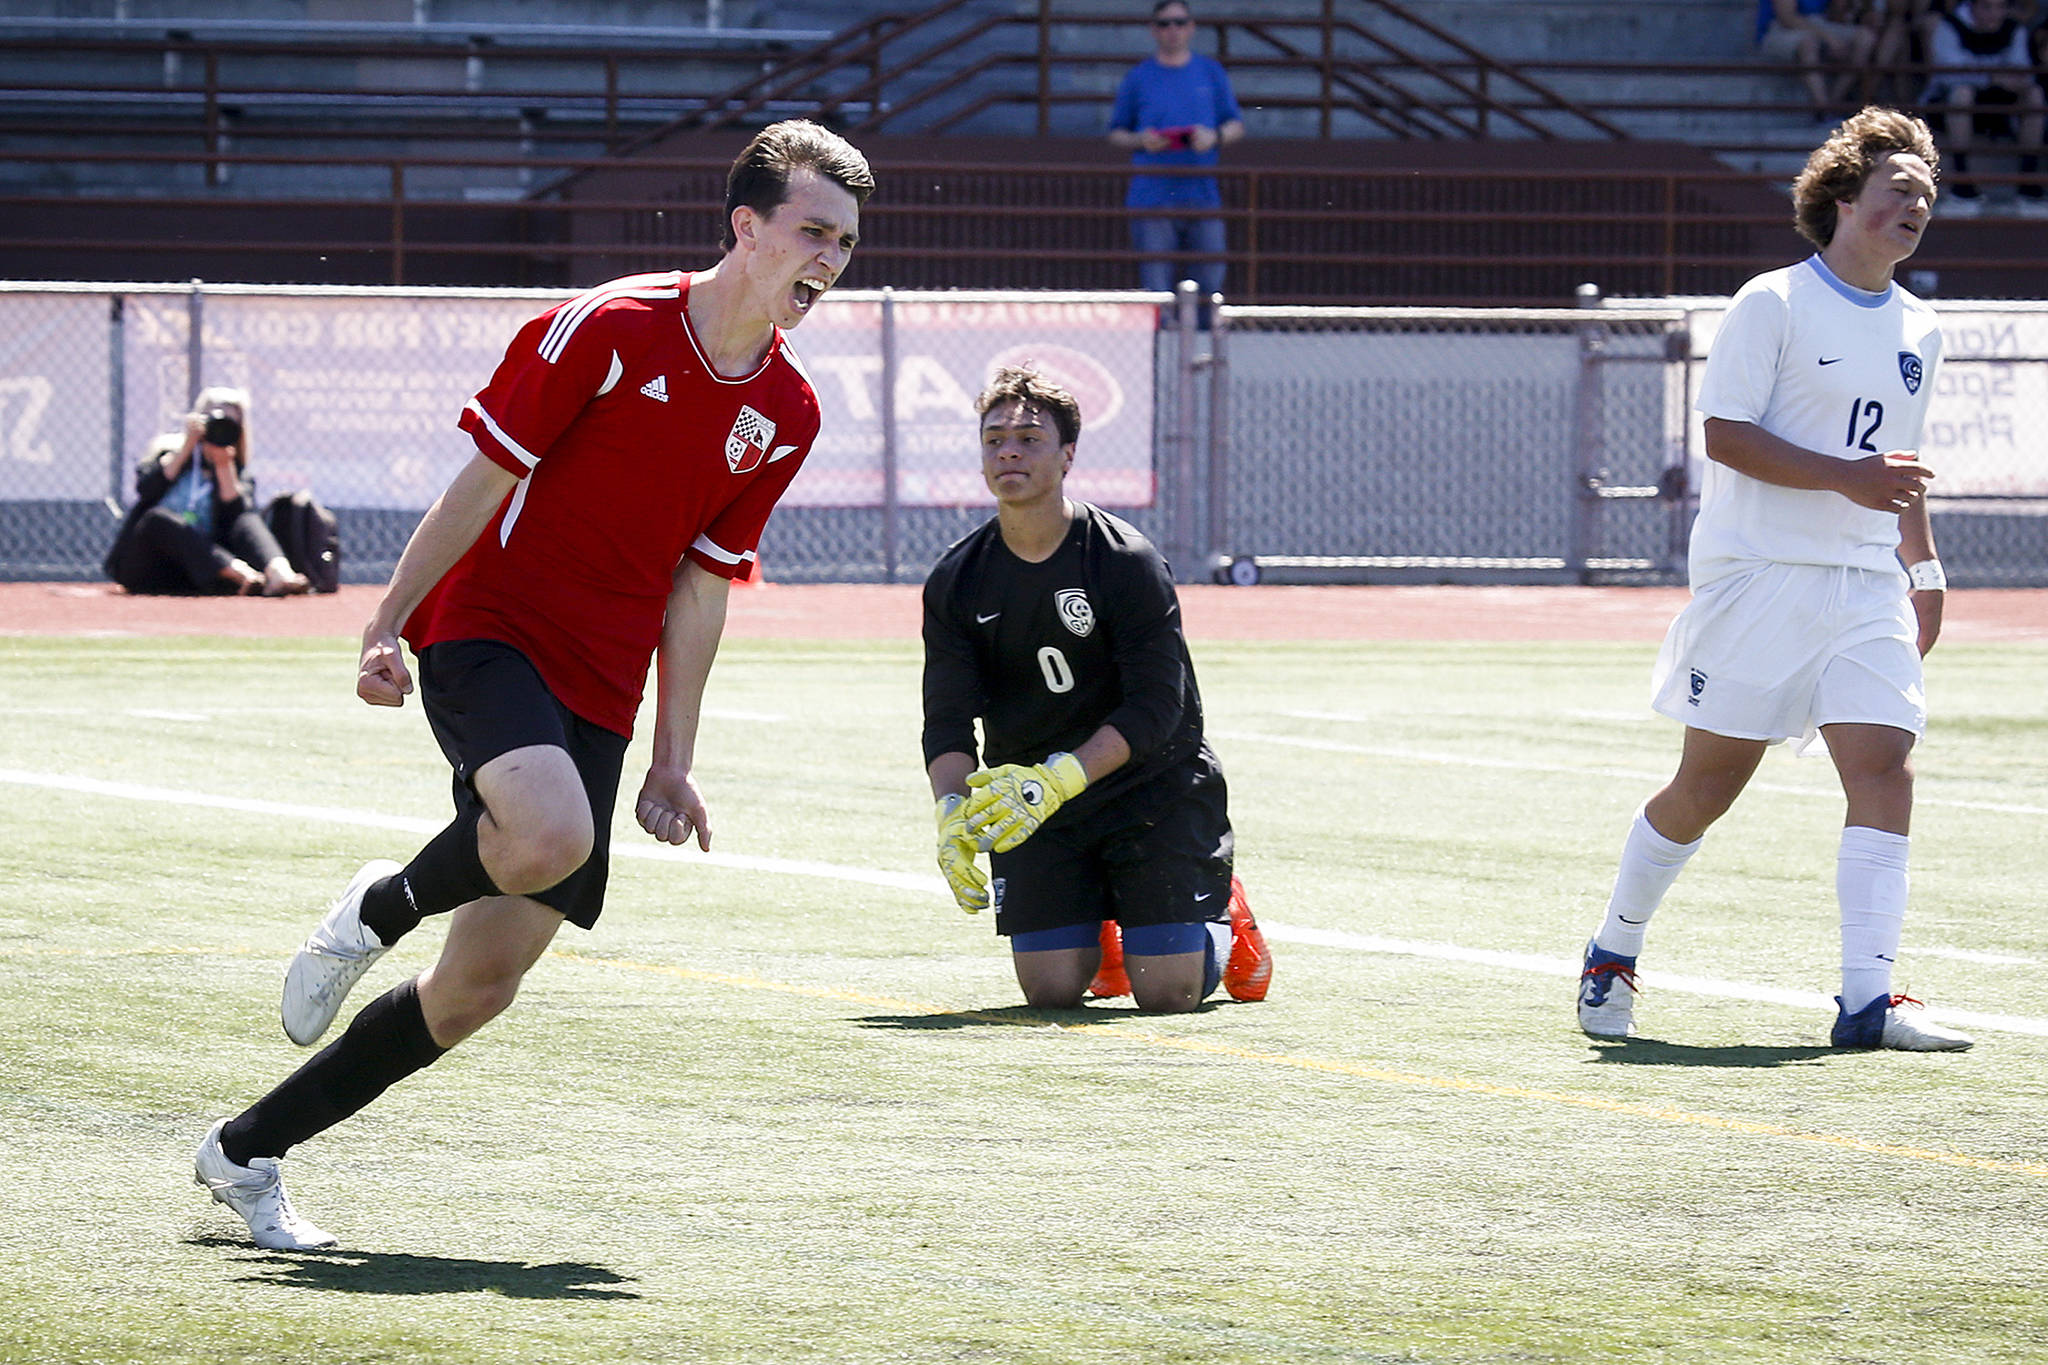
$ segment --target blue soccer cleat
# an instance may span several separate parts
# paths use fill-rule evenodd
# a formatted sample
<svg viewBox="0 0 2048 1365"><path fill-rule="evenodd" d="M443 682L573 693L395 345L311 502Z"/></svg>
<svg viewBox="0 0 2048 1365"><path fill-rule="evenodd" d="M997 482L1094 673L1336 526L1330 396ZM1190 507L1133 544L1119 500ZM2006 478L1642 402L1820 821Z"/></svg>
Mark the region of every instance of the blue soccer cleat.
<svg viewBox="0 0 2048 1365"><path fill-rule="evenodd" d="M1922 1002L1902 994L1880 996L1853 1014L1847 1011L1840 996L1836 997L1838 1015L1831 1032L1831 1046L1852 1050L1959 1051L1972 1047L1974 1039L1905 1011L1925 1009Z"/></svg>
<svg viewBox="0 0 2048 1365"><path fill-rule="evenodd" d="M1635 1033L1633 1014L1634 998L1638 991L1635 978L1636 958L1609 953L1589 940L1579 983L1577 1003L1579 1025L1584 1033L1597 1038L1624 1039Z"/></svg>

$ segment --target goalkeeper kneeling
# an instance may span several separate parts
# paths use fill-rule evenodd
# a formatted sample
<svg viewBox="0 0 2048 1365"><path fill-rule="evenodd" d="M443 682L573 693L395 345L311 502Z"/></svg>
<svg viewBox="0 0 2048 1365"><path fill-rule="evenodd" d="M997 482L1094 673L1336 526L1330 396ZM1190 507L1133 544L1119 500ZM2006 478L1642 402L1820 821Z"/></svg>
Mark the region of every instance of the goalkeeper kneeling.
<svg viewBox="0 0 2048 1365"><path fill-rule="evenodd" d="M1087 996L1131 995L1142 1011L1189 1012L1221 984L1239 1001L1265 998L1272 960L1235 877L1225 778L1204 737L1201 706L1171 575L1160 553L1131 525L1063 492L1082 421L1075 399L1044 373L1025 367L1002 369L977 401L983 477L996 500L997 515L944 554L924 588L924 754L937 806L937 859L955 900L970 915L993 904L996 932L1010 939L1017 978L1031 1006L1072 1009Z"/></svg>

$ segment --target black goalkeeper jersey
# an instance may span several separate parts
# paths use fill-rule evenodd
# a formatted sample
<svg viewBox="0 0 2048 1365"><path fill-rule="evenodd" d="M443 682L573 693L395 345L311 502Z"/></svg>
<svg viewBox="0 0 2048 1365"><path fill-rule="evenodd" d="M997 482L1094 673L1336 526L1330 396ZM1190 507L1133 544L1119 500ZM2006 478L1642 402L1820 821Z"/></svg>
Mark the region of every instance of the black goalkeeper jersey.
<svg viewBox="0 0 2048 1365"><path fill-rule="evenodd" d="M1194 763L1214 768L1203 734L1201 706L1170 571L1156 548L1130 524L1090 504L1075 502L1076 514L1060 547L1043 563L1027 563L1007 548L994 518L947 550L923 589L925 763L946 752L978 753L986 766L1041 762L1051 753L1074 750L1104 723L1115 726L1130 747L1132 759L1056 813L1055 821L1082 817L1124 793ZM977 749L974 723L980 720L985 742Z"/></svg>

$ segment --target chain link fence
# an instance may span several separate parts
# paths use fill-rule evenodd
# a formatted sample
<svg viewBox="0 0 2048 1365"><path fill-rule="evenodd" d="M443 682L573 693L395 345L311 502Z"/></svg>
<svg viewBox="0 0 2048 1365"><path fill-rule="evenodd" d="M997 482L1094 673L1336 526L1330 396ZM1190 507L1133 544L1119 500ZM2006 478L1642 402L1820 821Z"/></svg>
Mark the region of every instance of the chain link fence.
<svg viewBox="0 0 2048 1365"><path fill-rule="evenodd" d="M1573 581L1630 577L1661 581L1684 572L1667 475L1680 419L1671 363L1685 320L1679 311L1336 309L1225 308L1218 336L1216 372L1226 391L1220 446L1228 462L1219 517L1224 565L1241 581L1279 577L1355 581Z"/></svg>
<svg viewBox="0 0 2048 1365"><path fill-rule="evenodd" d="M519 326L571 291L192 286L0 285L0 577L95 579L124 507L134 498L134 466L153 437L178 430L195 391L226 384L250 393L244 452L260 500L306 488L338 515L344 580L370 583L387 577L419 517L475 451L455 419L495 367ZM852 291L831 294L791 340L819 395L824 428L761 545L766 575L788 581L919 580L945 547L987 516L971 400L997 366L1030 359L1077 393L1088 419L1087 449L1069 484L1078 495L1147 521L1154 501L1159 319L1166 295Z"/></svg>
<svg viewBox="0 0 2048 1365"><path fill-rule="evenodd" d="M1311 309L1224 307L1208 366L1216 464L1196 498L1207 498L1208 563L1226 581L1682 582L1704 456L1701 421L1691 408L1708 348L1728 300L1617 300L1604 307L1562 310ZM1921 451L1938 475L1930 500L1936 538L1951 581L1960 586L2048 586L2048 463L2032 433L2048 421L2048 303L1938 304L1945 344Z"/></svg>
<svg viewBox="0 0 2048 1365"><path fill-rule="evenodd" d="M1701 451L1690 400L1725 299L1638 301L1578 310L1488 310L1215 308L1213 328L1197 330L1193 295L1004 293L835 292L793 338L824 406L824 433L763 538L762 563L771 581L920 581L944 548L986 518L970 401L995 365L1031 358L1075 389L1087 420L1070 487L1129 518L1164 547L1183 578L1285 581L1682 582ZM252 393L246 445L260 500L304 487L338 512L345 581L384 580L423 510L474 451L453 420L495 366L516 328L567 291L0 284L0 578L97 579L144 447L173 429L199 386L229 383ZM1939 473L1934 528L1953 583L2048 586L2048 466L2028 435L2048 423L2048 305L1941 305L1945 345L1924 451Z"/></svg>

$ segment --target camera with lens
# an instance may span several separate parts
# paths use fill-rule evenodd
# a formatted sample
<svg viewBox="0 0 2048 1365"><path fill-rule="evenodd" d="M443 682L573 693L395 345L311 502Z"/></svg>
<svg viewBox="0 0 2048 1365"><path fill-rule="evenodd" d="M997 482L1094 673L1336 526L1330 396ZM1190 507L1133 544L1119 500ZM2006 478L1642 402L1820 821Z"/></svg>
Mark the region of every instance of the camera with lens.
<svg viewBox="0 0 2048 1365"><path fill-rule="evenodd" d="M239 419L225 408L213 408L206 413L202 439L207 443L219 447L238 447L243 434L243 426Z"/></svg>

